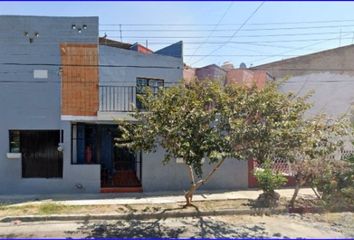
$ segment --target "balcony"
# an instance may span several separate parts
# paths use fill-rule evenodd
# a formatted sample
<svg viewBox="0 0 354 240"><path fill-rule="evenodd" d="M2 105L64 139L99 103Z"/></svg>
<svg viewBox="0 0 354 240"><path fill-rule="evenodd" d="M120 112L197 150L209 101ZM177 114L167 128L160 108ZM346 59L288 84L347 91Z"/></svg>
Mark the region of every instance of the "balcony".
<svg viewBox="0 0 354 240"><path fill-rule="evenodd" d="M99 86L99 112L132 112L136 103L136 86Z"/></svg>

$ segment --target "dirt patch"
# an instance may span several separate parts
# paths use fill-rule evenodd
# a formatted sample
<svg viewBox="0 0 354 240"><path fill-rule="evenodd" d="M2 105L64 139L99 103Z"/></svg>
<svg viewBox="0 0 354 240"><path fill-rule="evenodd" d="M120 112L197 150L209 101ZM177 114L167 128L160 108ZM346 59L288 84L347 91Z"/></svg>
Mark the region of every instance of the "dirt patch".
<svg viewBox="0 0 354 240"><path fill-rule="evenodd" d="M0 217L10 216L31 215L69 214L123 214L136 213L134 214L143 213L183 212L212 211L218 210L239 209L250 209L250 204L249 200L217 200L215 201L199 201L194 202L195 207L184 208L184 203L158 204L143 204L121 205L84 205L72 206L53 203L42 203L33 205L19 206L13 206L9 205L0 207Z"/></svg>

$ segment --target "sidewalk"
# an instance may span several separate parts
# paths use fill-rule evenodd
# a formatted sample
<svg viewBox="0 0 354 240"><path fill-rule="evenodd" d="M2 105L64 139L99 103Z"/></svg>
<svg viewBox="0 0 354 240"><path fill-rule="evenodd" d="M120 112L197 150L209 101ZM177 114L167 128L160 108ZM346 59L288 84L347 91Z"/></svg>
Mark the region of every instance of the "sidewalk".
<svg viewBox="0 0 354 240"><path fill-rule="evenodd" d="M146 204L169 203L176 203L185 201L183 194L173 192L166 193L133 193L101 194L78 194L62 195L64 194L56 195L18 195L0 196L0 202L10 203L13 206L34 205L49 202L70 206L89 205L108 205L131 204ZM236 199L256 199L261 192L260 190L244 190L240 191L216 192L211 191L205 192L199 192L193 197L193 201L227 200ZM308 198L314 198L315 196L311 188L302 188L299 193L299 197ZM283 197L290 199L295 189L281 189L276 191Z"/></svg>

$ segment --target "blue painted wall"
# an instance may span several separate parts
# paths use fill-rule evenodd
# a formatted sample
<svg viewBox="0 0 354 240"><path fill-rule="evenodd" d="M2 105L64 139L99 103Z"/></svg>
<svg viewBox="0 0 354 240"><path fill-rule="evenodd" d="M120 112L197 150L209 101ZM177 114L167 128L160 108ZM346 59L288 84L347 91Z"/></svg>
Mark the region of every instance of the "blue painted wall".
<svg viewBox="0 0 354 240"><path fill-rule="evenodd" d="M99 187L99 168L95 166L75 166L71 165L70 149L71 145L70 123L60 121L60 79L58 66L32 65L25 66L5 65L3 63L13 63L60 64L60 53L59 44L65 42L98 43L98 17L44 17L22 16L0 16L0 140L0 187L0 194L9 193L40 193L85 191L89 192L98 191ZM7 159L6 154L9 150L9 129L60 129L64 129L64 174L62 179L22 179L21 159ZM36 69L48 71L48 79L35 79L32 71ZM73 24L78 26L87 25L87 29L80 34L71 28ZM39 33L39 38L34 37L33 43L29 43L28 37L24 36L26 31L31 37L35 32ZM74 185L82 184L85 188L79 191Z"/></svg>

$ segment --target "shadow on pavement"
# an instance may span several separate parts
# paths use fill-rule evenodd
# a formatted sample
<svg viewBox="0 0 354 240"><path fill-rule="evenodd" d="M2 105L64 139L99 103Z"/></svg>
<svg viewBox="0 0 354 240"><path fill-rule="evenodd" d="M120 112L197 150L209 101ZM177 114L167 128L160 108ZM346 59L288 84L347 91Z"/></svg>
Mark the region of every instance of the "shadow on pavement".
<svg viewBox="0 0 354 240"><path fill-rule="evenodd" d="M152 220L130 220L126 221L122 220L111 222L85 222L74 232L66 232L67 235L79 235L84 238L194 238L261 238L268 235L263 226L256 225L251 227L245 226L236 226L231 223L227 223L223 221L219 221L209 217L196 217L192 218L164 218ZM169 209L163 211L175 211L184 207L179 208ZM200 211L196 207L197 212Z"/></svg>

